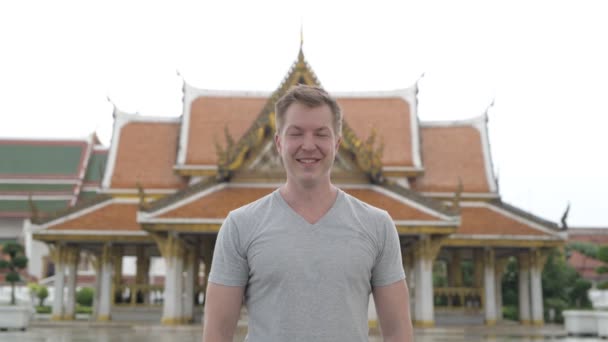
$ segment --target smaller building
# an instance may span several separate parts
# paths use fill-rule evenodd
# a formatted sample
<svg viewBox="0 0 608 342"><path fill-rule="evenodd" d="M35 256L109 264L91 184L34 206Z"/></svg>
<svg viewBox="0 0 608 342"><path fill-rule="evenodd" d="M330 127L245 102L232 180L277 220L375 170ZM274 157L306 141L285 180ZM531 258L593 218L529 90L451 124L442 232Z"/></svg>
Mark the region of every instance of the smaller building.
<svg viewBox="0 0 608 342"><path fill-rule="evenodd" d="M604 274L600 274L596 271L598 267L603 265L604 263L596 259L587 256L577 251L571 250L569 256L568 263L575 268L578 273L584 278L596 285L601 282L608 281L608 273ZM608 227L580 227L569 229L569 242L583 242L598 245L603 245L608 246Z"/></svg>

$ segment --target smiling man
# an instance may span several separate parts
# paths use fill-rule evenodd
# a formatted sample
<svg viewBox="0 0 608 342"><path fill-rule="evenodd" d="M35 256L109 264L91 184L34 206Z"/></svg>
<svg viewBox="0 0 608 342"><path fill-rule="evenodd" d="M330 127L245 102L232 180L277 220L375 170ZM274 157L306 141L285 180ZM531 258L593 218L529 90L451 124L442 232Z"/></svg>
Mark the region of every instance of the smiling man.
<svg viewBox="0 0 608 342"><path fill-rule="evenodd" d="M275 144L286 171L286 183L269 195L230 213L218 234L209 281L205 309L203 338L205 342L232 341L243 298L249 313L247 342L289 341L368 341L368 297L373 294L384 341L412 341L412 329L409 310L408 291L404 278L399 240L394 224L387 213L358 200L342 191L331 183L330 172L341 141L342 113L336 101L322 88L300 85L292 88L276 104L276 127Z"/></svg>

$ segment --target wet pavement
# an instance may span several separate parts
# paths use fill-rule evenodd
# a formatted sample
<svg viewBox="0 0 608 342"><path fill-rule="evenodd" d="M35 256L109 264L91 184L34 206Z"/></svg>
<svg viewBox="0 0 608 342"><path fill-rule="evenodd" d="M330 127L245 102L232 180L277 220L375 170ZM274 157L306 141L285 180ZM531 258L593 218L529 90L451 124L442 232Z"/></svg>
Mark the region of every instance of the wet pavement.
<svg viewBox="0 0 608 342"><path fill-rule="evenodd" d="M24 332L16 330L0 331L0 341L39 342L105 342L118 341L141 342L155 341L164 342L188 342L195 341L200 342L202 338L202 327L194 325L186 326L168 327L155 324L131 324L118 322L100 323L76 322L35 322ZM561 325L548 325L539 328L524 326L513 323L502 323L495 327L475 326L462 326L440 327L415 330L415 342L500 342L504 341L521 342L536 341L583 342L607 341L598 338L582 337L568 337ZM234 341L243 341L247 328L240 326ZM373 329L370 335L370 342L378 342L383 340Z"/></svg>

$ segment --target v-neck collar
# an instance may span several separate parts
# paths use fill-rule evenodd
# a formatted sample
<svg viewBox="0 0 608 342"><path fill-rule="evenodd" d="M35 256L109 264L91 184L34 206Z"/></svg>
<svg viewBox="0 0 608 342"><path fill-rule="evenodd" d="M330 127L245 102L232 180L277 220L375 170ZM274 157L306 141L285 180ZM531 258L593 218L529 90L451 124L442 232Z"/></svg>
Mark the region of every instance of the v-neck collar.
<svg viewBox="0 0 608 342"><path fill-rule="evenodd" d="M337 193L335 201L326 213L318 219L315 223L311 223L308 221L293 208L291 207L283 197L280 192L280 188L274 191L274 195L278 202L289 212L306 226L313 228L320 227L327 218L331 216L335 209L341 201L343 196L343 191L337 187Z"/></svg>

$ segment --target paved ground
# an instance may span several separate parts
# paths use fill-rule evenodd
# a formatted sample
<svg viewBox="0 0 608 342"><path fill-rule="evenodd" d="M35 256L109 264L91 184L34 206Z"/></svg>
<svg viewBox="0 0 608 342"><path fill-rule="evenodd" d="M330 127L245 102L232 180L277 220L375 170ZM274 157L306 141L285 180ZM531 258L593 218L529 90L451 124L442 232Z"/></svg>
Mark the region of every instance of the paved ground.
<svg viewBox="0 0 608 342"><path fill-rule="evenodd" d="M141 342L155 341L164 342L201 342L202 330L200 326L189 326L167 327L154 324L131 324L123 322L93 323L79 321L71 322L56 322L34 321L27 331L0 331L0 341L21 342L111 342L118 341ZM504 341L523 342L541 341L580 342L607 341L599 339L567 337L562 326L550 325L541 328L527 327L512 323L503 323L495 327L475 326L454 326L415 330L415 342L500 342ZM241 326L235 341L243 341L246 328ZM379 342L383 340L373 331L370 335L370 342Z"/></svg>

